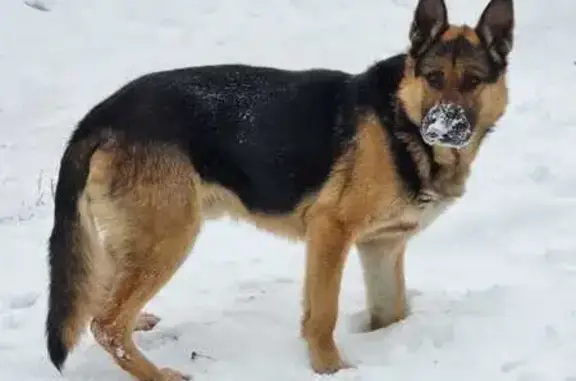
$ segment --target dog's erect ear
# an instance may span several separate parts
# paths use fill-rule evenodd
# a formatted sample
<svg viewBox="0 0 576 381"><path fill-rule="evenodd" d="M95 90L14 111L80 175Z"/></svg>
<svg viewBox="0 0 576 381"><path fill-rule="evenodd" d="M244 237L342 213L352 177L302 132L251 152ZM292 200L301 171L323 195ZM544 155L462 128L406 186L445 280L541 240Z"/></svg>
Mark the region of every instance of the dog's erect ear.
<svg viewBox="0 0 576 381"><path fill-rule="evenodd" d="M410 38L411 44L410 53L413 57L417 57L428 47L432 40L448 26L447 8L443 0L419 0L410 29Z"/></svg>
<svg viewBox="0 0 576 381"><path fill-rule="evenodd" d="M514 13L513 4L513 0L491 0L484 10L480 18L476 27L476 32L483 40L488 48L493 59L497 62L501 63L505 61L506 57L512 49L513 43Z"/></svg>

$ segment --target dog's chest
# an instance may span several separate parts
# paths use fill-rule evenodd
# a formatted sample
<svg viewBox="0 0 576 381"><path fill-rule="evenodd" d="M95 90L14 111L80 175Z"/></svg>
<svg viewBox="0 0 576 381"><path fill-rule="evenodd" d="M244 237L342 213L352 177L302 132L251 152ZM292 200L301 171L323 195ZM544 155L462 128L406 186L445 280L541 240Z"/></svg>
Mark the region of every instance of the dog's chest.
<svg viewBox="0 0 576 381"><path fill-rule="evenodd" d="M385 209L381 211L373 218L361 235L365 237L374 236L387 236L406 235L410 236L422 231L428 227L453 204L454 200L453 198L440 197L439 195L431 193L425 193L412 202Z"/></svg>
<svg viewBox="0 0 576 381"><path fill-rule="evenodd" d="M418 225L417 232L420 232L428 227L454 203L454 199L435 196L431 197L424 197L418 200L417 209L417 215Z"/></svg>

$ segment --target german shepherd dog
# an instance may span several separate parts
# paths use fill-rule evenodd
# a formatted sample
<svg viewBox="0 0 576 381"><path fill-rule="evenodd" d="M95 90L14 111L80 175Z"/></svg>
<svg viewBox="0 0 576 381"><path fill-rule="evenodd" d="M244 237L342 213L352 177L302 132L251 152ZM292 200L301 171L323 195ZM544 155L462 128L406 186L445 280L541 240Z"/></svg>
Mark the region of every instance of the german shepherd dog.
<svg viewBox="0 0 576 381"><path fill-rule="evenodd" d="M46 327L49 356L59 371L88 324L96 340L124 370L140 381L177 381L189 377L172 369L158 367L145 357L132 340L132 331L152 329L159 319L141 309L166 284L186 258L204 221L226 215L251 223L263 230L306 243L306 257L301 334L307 344L311 368L317 373L332 373L351 365L343 360L333 338L343 269L349 248L354 244L361 258L371 330L384 327L407 317L403 261L408 240L424 228L463 195L472 164L486 135L505 112L508 100L505 76L513 39L513 0L490 0L475 27L450 25L444 0L418 0L409 34L410 44L408 51L377 62L358 74L320 69L293 71L237 64L182 68L147 74L131 81L90 110L75 128L61 159L56 191L54 223L49 242L50 288Z"/></svg>

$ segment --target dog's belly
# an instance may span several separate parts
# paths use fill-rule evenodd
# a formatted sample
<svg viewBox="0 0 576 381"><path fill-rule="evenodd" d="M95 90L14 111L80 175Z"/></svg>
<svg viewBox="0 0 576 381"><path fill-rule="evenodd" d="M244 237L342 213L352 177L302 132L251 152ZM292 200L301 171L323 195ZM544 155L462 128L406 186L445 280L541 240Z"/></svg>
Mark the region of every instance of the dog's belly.
<svg viewBox="0 0 576 381"><path fill-rule="evenodd" d="M283 214L272 215L251 212L234 193L217 185L211 184L202 184L198 188L202 217L205 220L215 220L227 217L237 221L242 221L253 225L263 231L294 240L301 240L305 235L306 231L304 219L303 215L309 203L305 201L298 205L292 212Z"/></svg>

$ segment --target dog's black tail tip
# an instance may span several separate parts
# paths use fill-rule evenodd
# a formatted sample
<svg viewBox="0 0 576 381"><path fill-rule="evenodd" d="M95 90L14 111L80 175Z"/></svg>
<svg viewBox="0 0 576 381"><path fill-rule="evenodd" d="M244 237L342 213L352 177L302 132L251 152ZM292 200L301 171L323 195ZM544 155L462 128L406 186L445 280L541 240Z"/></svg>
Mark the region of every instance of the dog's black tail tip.
<svg viewBox="0 0 576 381"><path fill-rule="evenodd" d="M60 335L55 332L48 332L47 343L48 351L50 359L52 363L61 374L62 371L64 362L65 362L68 356L68 349L62 340Z"/></svg>

